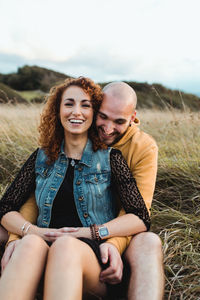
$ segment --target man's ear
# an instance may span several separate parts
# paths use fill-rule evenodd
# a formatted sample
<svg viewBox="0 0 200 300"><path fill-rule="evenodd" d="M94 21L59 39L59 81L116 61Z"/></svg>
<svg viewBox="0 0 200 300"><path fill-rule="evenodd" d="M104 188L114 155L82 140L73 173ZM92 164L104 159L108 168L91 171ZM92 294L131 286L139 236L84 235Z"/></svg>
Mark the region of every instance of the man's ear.
<svg viewBox="0 0 200 300"><path fill-rule="evenodd" d="M135 110L131 117L131 123L134 122L134 121L136 117L136 110Z"/></svg>

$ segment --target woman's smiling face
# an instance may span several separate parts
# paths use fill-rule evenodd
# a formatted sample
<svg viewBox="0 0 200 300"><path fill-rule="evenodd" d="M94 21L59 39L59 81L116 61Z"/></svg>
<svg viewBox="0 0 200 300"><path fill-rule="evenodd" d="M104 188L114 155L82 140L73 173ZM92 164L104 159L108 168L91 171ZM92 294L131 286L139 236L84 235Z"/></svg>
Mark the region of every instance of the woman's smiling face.
<svg viewBox="0 0 200 300"><path fill-rule="evenodd" d="M62 125L64 129L65 135L67 134L78 135L83 134L83 135L87 134L88 130L92 124L93 118L93 110L92 106L91 97L81 88L77 86L69 86L63 93L61 98L60 109L60 120Z"/></svg>

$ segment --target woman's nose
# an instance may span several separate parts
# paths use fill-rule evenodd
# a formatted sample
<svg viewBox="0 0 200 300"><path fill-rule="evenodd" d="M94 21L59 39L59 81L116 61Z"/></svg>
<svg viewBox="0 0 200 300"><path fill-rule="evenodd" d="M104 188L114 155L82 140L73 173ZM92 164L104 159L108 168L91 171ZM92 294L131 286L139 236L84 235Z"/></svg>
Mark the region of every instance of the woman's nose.
<svg viewBox="0 0 200 300"><path fill-rule="evenodd" d="M73 113L75 115L80 115L81 113L81 109L79 105L75 105L77 106L74 106Z"/></svg>

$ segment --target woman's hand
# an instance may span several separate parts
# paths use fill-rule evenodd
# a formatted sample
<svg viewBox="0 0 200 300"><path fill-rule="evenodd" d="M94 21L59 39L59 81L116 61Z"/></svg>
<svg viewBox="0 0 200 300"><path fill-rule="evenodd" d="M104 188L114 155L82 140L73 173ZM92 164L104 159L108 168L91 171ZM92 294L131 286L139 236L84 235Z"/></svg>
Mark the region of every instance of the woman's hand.
<svg viewBox="0 0 200 300"><path fill-rule="evenodd" d="M75 236L75 232L76 234L79 230L79 228L71 227L65 227L57 229L51 228L41 228L37 226L33 225L31 225L30 230L29 228L28 234L34 234L38 235L45 240L50 242L54 242L57 238L62 236L65 235Z"/></svg>
<svg viewBox="0 0 200 300"><path fill-rule="evenodd" d="M47 240L52 242L56 240L58 238L62 236L67 236L65 235L71 236L76 238L81 237L91 238L90 229L89 227L65 227L61 228L56 230L49 229L47 233L47 230L45 234L44 234Z"/></svg>

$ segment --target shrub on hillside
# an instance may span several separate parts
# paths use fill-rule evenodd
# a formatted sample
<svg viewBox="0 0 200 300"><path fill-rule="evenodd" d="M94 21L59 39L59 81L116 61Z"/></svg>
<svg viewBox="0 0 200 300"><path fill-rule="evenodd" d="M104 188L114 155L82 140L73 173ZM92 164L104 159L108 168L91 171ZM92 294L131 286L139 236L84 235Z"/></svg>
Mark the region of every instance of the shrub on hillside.
<svg viewBox="0 0 200 300"><path fill-rule="evenodd" d="M69 76L43 68L36 66L29 66L25 66L20 68L19 67L17 73L13 73L5 75L1 74L0 81L19 91L30 90L41 90L47 92L52 86L65 79L69 77Z"/></svg>
<svg viewBox="0 0 200 300"><path fill-rule="evenodd" d="M12 89L6 85L2 83L0 83L0 103L27 103L27 101L16 92Z"/></svg>

